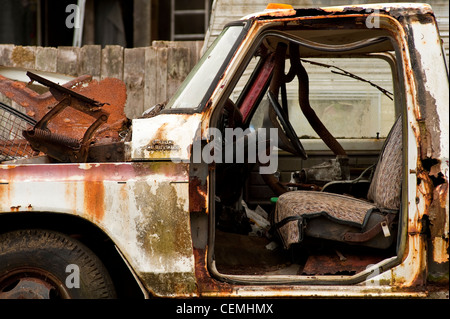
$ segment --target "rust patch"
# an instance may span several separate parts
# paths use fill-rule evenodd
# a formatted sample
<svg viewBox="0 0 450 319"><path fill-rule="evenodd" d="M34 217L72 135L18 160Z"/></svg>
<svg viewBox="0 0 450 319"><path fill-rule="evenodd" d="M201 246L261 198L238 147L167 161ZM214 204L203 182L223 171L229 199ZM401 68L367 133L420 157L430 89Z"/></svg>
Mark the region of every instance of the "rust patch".
<svg viewBox="0 0 450 319"><path fill-rule="evenodd" d="M121 80L114 78L106 78L99 82L94 80L87 86L82 86L72 89L75 91L87 97L105 104L102 108L103 111L108 113L109 115L107 123L98 130L98 138L105 137L111 137L114 139L118 139L118 133L123 127L127 121L124 111L124 107L127 99L126 88L125 84ZM81 116L80 120L88 121L88 125L84 130L89 126L92 121L92 118L80 112ZM77 123L78 119L71 116L70 115L71 123ZM61 118L64 122L65 117L61 113ZM64 127L64 123L59 124Z"/></svg>
<svg viewBox="0 0 450 319"><path fill-rule="evenodd" d="M150 144L151 144L153 140L166 140L166 126L170 123L163 123L160 127L156 134L153 136L151 142L150 140Z"/></svg>
<svg viewBox="0 0 450 319"><path fill-rule="evenodd" d="M195 268L195 274L197 282L199 296L203 293L213 292L221 294L228 295L232 292L232 286L229 284L217 281L211 277L207 269L207 264L206 260L207 256L207 250L203 249L198 249L194 248Z"/></svg>
<svg viewBox="0 0 450 319"><path fill-rule="evenodd" d="M118 133L129 123L124 111L127 96L125 84L120 80L113 78L107 78L100 81L92 80L91 76L85 75L68 82L62 86L96 101L103 104L102 111L109 114L107 121L96 133L96 139L109 138L115 140L119 139ZM34 119L39 120L58 104L58 99L61 99L60 93L53 91L39 94L27 87L24 83L10 80L0 75L0 92L17 103L26 108L25 112ZM71 108L66 108L48 123L48 129L53 133L76 139L81 139L86 131L93 122L93 116Z"/></svg>
<svg viewBox="0 0 450 319"><path fill-rule="evenodd" d="M163 141L167 144L169 140L166 137L166 127L167 127L169 123L163 123L158 130L154 136L152 136L148 144L147 145L146 149L152 152L154 151L161 152L170 151L170 148L160 148L154 146L157 145L155 146L160 146L161 141ZM173 141L170 141L172 144L173 145Z"/></svg>
<svg viewBox="0 0 450 319"><path fill-rule="evenodd" d="M379 256L369 255L365 256L361 255L346 255L331 254L329 255L313 255L309 257L301 274L308 275L323 275L346 274L354 274L364 270L368 265L375 264L386 258L385 256Z"/></svg>
<svg viewBox="0 0 450 319"><path fill-rule="evenodd" d="M34 63L35 59L35 54L31 51L27 49L22 46L17 46L13 49L12 53L11 58L14 63L18 65L23 65L29 63Z"/></svg>
<svg viewBox="0 0 450 319"><path fill-rule="evenodd" d="M92 216L93 219L98 220L102 220L104 213L104 197L105 193L104 186L102 181L92 181L90 182L85 182L84 191L84 205L85 211L88 215Z"/></svg>
<svg viewBox="0 0 450 319"><path fill-rule="evenodd" d="M444 263L448 263L449 259L449 253L448 248L449 250L449 245L448 238L436 237L432 239L433 257L434 262L441 264Z"/></svg>
<svg viewBox="0 0 450 319"><path fill-rule="evenodd" d="M198 212L202 211L206 209L207 197L207 188L206 184L202 184L201 180L195 176L190 178L189 187L189 212Z"/></svg>
<svg viewBox="0 0 450 319"><path fill-rule="evenodd" d="M19 212L21 207L20 205L16 206L11 206L11 211L14 212Z"/></svg>
<svg viewBox="0 0 450 319"><path fill-rule="evenodd" d="M119 165L115 163L87 164L72 164L58 165L50 164L28 165L2 165L0 169L0 186L7 186L9 190L8 182L18 181L26 179L31 182L71 182L81 180L87 183L101 181L105 180L109 181L124 182L138 178L149 176L156 173L164 175L168 181L177 182L188 182L187 164L182 163L178 164L167 162L137 163L122 163ZM0 191L0 200L2 198ZM5 190L5 196L7 195Z"/></svg>

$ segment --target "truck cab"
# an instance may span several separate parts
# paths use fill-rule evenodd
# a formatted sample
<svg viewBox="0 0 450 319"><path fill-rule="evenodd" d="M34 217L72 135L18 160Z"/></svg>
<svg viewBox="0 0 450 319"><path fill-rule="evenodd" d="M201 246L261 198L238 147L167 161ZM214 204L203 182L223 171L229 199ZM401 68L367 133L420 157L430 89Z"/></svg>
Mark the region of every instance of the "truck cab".
<svg viewBox="0 0 450 319"><path fill-rule="evenodd" d="M286 5L270 4L266 10L229 23L206 52L168 103L153 107L140 118L133 119L120 138L123 160L77 161L71 156L53 158L35 143L31 145L42 155L0 162L0 297L95 298L131 296L150 297L435 297L441 292L448 297L448 176L448 75L438 30L431 7L425 4L393 4L296 9Z"/></svg>

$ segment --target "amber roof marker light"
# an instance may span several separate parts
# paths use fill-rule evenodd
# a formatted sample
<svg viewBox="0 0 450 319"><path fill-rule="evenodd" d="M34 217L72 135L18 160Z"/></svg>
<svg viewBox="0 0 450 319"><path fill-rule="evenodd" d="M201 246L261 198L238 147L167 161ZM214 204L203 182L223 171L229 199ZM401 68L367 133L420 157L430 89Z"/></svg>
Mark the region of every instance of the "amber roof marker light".
<svg viewBox="0 0 450 319"><path fill-rule="evenodd" d="M279 3L269 3L266 8L266 10L275 10L290 9L290 10L294 9L292 5Z"/></svg>

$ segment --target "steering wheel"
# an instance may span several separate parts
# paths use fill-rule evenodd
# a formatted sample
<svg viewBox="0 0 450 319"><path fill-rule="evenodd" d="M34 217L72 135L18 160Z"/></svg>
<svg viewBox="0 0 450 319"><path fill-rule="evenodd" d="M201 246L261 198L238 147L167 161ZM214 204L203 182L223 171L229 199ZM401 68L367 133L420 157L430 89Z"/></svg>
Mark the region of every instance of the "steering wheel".
<svg viewBox="0 0 450 319"><path fill-rule="evenodd" d="M269 91L267 95L270 103L275 111L276 114L291 144L294 149L295 153L303 159L307 159L307 154L296 133L290 122L286 113L282 108L277 99L272 92Z"/></svg>

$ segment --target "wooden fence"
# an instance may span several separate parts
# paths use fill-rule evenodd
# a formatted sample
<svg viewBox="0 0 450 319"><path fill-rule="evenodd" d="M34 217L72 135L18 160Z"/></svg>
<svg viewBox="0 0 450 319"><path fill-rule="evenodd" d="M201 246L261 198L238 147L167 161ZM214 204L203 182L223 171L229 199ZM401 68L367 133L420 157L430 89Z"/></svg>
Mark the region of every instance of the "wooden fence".
<svg viewBox="0 0 450 319"><path fill-rule="evenodd" d="M154 41L151 47L131 48L124 48L120 46L106 46L102 49L100 45L87 45L80 48L76 47L39 47L4 45L0 45L0 66L21 68L39 71L54 72L76 77L87 74L92 75L95 80L101 80L108 77L118 78L126 83L127 91L127 99L125 110L127 117L135 118L141 115L143 111L157 103L163 102L170 98L199 59L203 41L184 41L180 42Z"/></svg>

